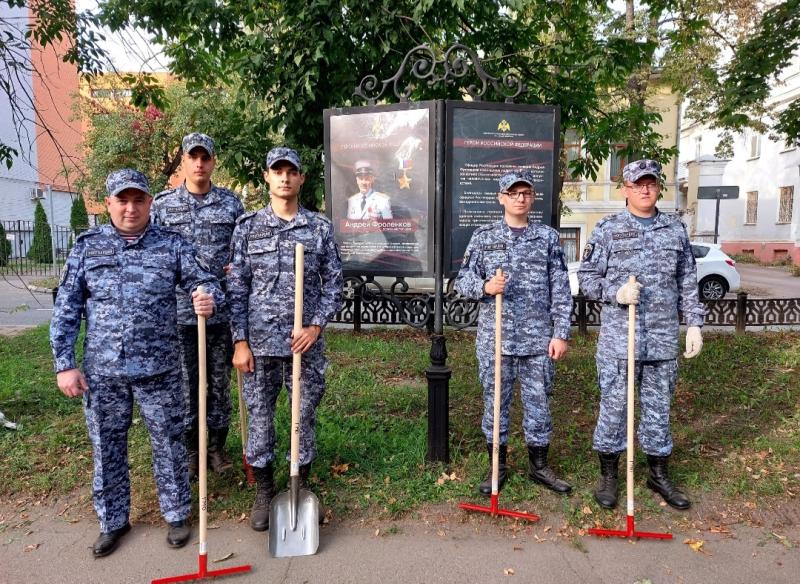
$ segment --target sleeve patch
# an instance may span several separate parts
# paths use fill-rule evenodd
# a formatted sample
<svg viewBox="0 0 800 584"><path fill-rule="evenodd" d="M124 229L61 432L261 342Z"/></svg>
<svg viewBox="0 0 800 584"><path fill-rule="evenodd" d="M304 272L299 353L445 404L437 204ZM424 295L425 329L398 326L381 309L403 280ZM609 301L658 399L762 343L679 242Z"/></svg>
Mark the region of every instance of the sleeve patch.
<svg viewBox="0 0 800 584"><path fill-rule="evenodd" d="M584 248L582 256L582 261L588 261L591 257L593 253L594 249L594 244L591 243L587 243Z"/></svg>

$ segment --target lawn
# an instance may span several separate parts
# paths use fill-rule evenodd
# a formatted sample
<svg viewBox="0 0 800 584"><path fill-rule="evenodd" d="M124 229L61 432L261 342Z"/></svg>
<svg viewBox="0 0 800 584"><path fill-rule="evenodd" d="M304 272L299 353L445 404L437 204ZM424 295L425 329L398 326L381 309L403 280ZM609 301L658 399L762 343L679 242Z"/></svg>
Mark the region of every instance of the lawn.
<svg viewBox="0 0 800 584"><path fill-rule="evenodd" d="M358 332L328 330L328 390L318 414L319 457L312 472L315 487L338 517L394 518L426 505L478 499L475 489L488 464L481 430L482 400L477 378L472 332L447 332L449 360L453 373L450 385L451 464L425 464L427 388L424 373L428 363L429 341L423 332L399 329ZM707 499L734 505L745 500L781 501L793 497L800 489L800 333L753 333L745 335L709 334L702 354L692 361L680 360L681 372L673 409L674 476L698 502ZM92 464L80 400L67 399L56 389L45 326L15 337L0 337L0 409L21 427L17 432L0 430L0 498L5 501L89 492ZM525 476L527 457L521 433L518 399L512 407L514 423L508 452L513 474L502 496L505 505L561 513L576 526L585 523L586 508L599 512L591 494L598 468L590 443L598 405L594 357L596 335L575 338L566 359L558 364L552 406L555 428L550 459L576 488L573 497L562 498L533 485ZM150 461L150 445L137 414L129 438L134 520L159 520ZM214 518L238 517L249 509L253 494L238 471L241 447L238 431L233 429L227 445L238 469L234 474L209 478L210 510ZM637 501L642 513L654 515L666 512L644 486L646 467L642 454L637 457ZM283 394L277 418L281 450L288 448L288 408ZM620 521L625 505L618 512L601 515L608 524ZM280 464L277 479L282 486L289 464ZM235 400L233 425L238 428Z"/></svg>

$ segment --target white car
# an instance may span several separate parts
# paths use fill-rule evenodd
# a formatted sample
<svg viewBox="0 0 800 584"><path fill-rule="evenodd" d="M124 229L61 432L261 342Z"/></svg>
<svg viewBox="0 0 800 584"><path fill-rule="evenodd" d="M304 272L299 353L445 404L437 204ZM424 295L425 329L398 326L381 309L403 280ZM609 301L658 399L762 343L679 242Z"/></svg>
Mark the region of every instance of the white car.
<svg viewBox="0 0 800 584"><path fill-rule="evenodd" d="M700 242L691 242L692 250L696 260L698 285L700 298L704 300L714 300L723 298L726 293L737 291L740 286L740 277L735 267L735 261L722 251L719 244ZM572 262L567 265L572 296L577 295L579 288L577 273L580 262Z"/></svg>

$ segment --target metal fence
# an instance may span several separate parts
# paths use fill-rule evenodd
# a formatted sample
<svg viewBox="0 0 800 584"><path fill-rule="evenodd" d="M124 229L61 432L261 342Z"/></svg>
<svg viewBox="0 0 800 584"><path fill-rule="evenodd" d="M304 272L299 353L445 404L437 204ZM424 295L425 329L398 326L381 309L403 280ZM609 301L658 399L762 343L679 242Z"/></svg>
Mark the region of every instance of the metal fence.
<svg viewBox="0 0 800 584"><path fill-rule="evenodd" d="M426 325L430 329L432 294L361 294L358 289L346 295L342 308L334 318L334 322L352 324L355 330L360 330L362 325L397 325L413 323ZM740 292L735 299L723 299L703 302L708 311L705 321L706 326L735 327L737 332L744 332L747 326L800 326L800 298L778 299L749 299L746 292ZM478 309L478 303L451 293L444 296L444 311L446 324L459 328L475 327ZM573 297L572 324L582 333L601 324L601 302L587 300L581 293Z"/></svg>
<svg viewBox="0 0 800 584"><path fill-rule="evenodd" d="M54 275L66 259L74 240L74 234L69 226L51 226L50 235L55 241L55 258L48 263L41 263L27 257L33 241L34 233L34 222L19 220L1 221L5 232L6 239L10 245L10 254L5 266L0 260L0 268L21 275Z"/></svg>

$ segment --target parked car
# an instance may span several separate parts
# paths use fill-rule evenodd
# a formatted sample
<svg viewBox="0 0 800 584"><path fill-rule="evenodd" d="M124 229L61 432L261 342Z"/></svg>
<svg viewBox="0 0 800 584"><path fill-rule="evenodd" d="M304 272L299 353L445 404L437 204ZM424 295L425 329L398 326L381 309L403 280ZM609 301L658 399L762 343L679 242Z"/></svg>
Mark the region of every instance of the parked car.
<svg viewBox="0 0 800 584"><path fill-rule="evenodd" d="M708 300L722 299L726 293L738 291L740 284L740 277L735 267L735 261L722 251L719 244L700 242L691 242L691 247L697 263L697 274L699 294L701 299ZM577 274L580 262L570 262L568 266L571 294L576 295L579 289Z"/></svg>

